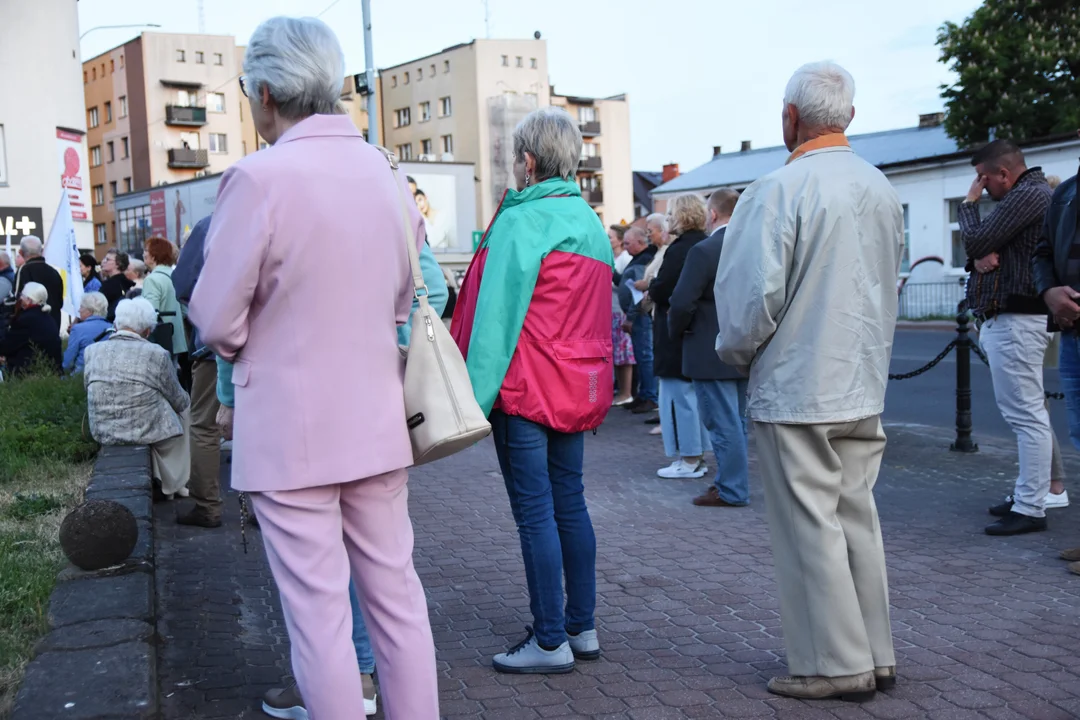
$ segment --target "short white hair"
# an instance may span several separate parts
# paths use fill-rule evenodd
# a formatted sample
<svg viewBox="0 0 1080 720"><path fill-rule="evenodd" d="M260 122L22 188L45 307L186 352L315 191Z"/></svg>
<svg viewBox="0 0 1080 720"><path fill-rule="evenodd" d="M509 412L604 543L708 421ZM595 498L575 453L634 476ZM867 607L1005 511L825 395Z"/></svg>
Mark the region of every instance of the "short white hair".
<svg viewBox="0 0 1080 720"><path fill-rule="evenodd" d="M789 81L785 92L784 105L794 105L798 110L800 119L806 126L818 128L835 128L846 130L852 119L855 84L851 75L841 66L828 60L805 65L798 69Z"/></svg>
<svg viewBox="0 0 1080 720"><path fill-rule="evenodd" d="M80 304L80 309L88 310L94 316L106 317L108 313L108 302L105 296L99 292L91 292L83 294Z"/></svg>
<svg viewBox="0 0 1080 720"><path fill-rule="evenodd" d="M128 264L128 268L125 272L130 271L138 277L141 278L145 278L148 271L146 264L142 261L137 259L131 259Z"/></svg>
<svg viewBox="0 0 1080 720"><path fill-rule="evenodd" d="M6 250L0 249L0 267L10 267L12 263L11 257Z"/></svg>
<svg viewBox="0 0 1080 720"><path fill-rule="evenodd" d="M140 297L140 298L121 300L116 307L114 324L117 330L127 330L142 335L153 329L157 323L157 313L149 301Z"/></svg>
<svg viewBox="0 0 1080 720"><path fill-rule="evenodd" d="M344 57L338 38L328 25L315 17L295 18L279 16L267 20L257 27L249 41L243 64L249 96L256 97L265 86L275 103L281 116L287 119L302 119L315 114L333 114L342 91L344 72Z"/></svg>
<svg viewBox="0 0 1080 720"><path fill-rule="evenodd" d="M552 105L531 112L516 127L513 134L515 160L521 162L527 152L534 156L536 164L536 182L556 177L568 180L576 174L582 150L582 136L578 125L564 109Z"/></svg>
<svg viewBox="0 0 1080 720"><path fill-rule="evenodd" d="M44 285L36 282L27 282L20 293L20 297L29 300L35 304L41 306L45 312L50 312L51 308L47 303L48 297L48 292Z"/></svg>
<svg viewBox="0 0 1080 720"><path fill-rule="evenodd" d="M24 237L20 243L20 253L26 258L41 256L43 252L43 244L40 237L29 235Z"/></svg>
<svg viewBox="0 0 1080 720"><path fill-rule="evenodd" d="M650 225L654 225L660 228L662 232L668 233L668 217L663 213L653 213L647 216L646 221L647 226Z"/></svg>

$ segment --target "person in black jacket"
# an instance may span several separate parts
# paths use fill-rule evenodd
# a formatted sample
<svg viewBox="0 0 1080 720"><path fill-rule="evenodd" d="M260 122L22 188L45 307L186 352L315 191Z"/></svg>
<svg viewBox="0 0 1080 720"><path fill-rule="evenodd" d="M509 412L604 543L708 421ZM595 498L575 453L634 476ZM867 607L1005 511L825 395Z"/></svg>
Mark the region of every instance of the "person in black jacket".
<svg viewBox="0 0 1080 720"><path fill-rule="evenodd" d="M0 344L0 363L5 364L8 372L16 376L31 370L38 361L45 361L58 375L61 371L62 361L61 342L59 336L59 327L52 317L47 302L48 292L42 284L35 282L25 283L20 295L18 309L8 332Z"/></svg>
<svg viewBox="0 0 1080 720"><path fill-rule="evenodd" d="M725 189L712 193L706 205L708 238L691 248L670 303L668 326L671 337L682 337L682 371L692 382L700 414L710 434L711 443L718 465L715 481L704 494L694 499L692 504L713 507L737 507L749 504L749 477L745 411L748 380L742 373L720 361L715 351L718 328L714 284L727 226L739 197L737 192Z"/></svg>
<svg viewBox="0 0 1080 720"><path fill-rule="evenodd" d="M50 307L50 314L56 322L58 338L64 292L63 281L58 271L46 263L43 257L43 245L41 239L31 235L23 238L20 244L19 254L23 260L23 264L17 273L14 294L21 297L23 289L30 283L38 283L46 289L48 295L47 302Z"/></svg>
<svg viewBox="0 0 1080 720"><path fill-rule="evenodd" d="M669 205L669 232L675 238L667 248L662 264L648 291L654 306L654 371L659 380L659 398L661 426L666 455L677 459L668 467L657 470L658 477L673 479L702 478L708 470L703 457L709 441L698 411L697 399L691 382L683 373L683 344L681 335L673 336L669 333L668 318L671 298L680 277L689 251L705 238L706 211L704 202L697 195L687 194L676 197Z"/></svg>
<svg viewBox="0 0 1080 720"><path fill-rule="evenodd" d="M640 310L639 303L634 302L632 285L643 278L645 271L656 255L658 248L650 244L644 231L637 227L631 227L624 233L624 247L633 258L616 280L620 306L626 317L622 329L630 335L638 374L637 393L634 402L627 408L640 415L657 409L656 381L653 369L653 327L651 315Z"/></svg>
<svg viewBox="0 0 1080 720"><path fill-rule="evenodd" d="M128 269L130 261L127 254L114 248L108 251L101 263L100 269L102 280L100 292L106 297L109 305L107 320L111 323L115 318L115 309L120 300L124 299L135 283L124 275Z"/></svg>

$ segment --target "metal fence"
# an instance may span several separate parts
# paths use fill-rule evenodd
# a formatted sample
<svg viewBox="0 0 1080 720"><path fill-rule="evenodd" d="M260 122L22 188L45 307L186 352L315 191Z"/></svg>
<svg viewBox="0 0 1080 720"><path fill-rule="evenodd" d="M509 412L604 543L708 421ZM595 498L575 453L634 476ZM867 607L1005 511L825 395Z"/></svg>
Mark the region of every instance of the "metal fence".
<svg viewBox="0 0 1080 720"><path fill-rule="evenodd" d="M899 318L907 320L946 319L951 320L955 319L959 302L964 298L966 278L961 278L957 281L926 283L905 283L899 293Z"/></svg>

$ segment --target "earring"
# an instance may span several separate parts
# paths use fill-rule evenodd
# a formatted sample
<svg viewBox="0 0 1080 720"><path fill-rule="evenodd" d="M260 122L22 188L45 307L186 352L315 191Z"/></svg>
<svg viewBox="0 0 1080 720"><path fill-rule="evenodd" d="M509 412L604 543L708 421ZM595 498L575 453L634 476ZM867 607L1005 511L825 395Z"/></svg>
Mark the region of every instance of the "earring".
<svg viewBox="0 0 1080 720"><path fill-rule="evenodd" d="M531 179L531 175L528 173L526 173L525 178L525 185L527 188L530 184Z"/></svg>

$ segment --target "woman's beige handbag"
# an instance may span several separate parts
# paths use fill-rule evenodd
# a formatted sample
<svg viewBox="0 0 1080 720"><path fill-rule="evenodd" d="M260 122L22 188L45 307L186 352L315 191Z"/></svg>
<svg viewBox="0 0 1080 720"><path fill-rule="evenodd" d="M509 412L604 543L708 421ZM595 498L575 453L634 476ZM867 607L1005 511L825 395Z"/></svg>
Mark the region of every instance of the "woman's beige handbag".
<svg viewBox="0 0 1080 720"><path fill-rule="evenodd" d="M437 312L430 306L419 260L414 231L394 154L380 148L389 161L400 199L415 295L420 305L411 318L412 332L407 354L404 388L404 401L415 466L444 458L472 446L491 433L491 426L476 400L464 359Z"/></svg>

